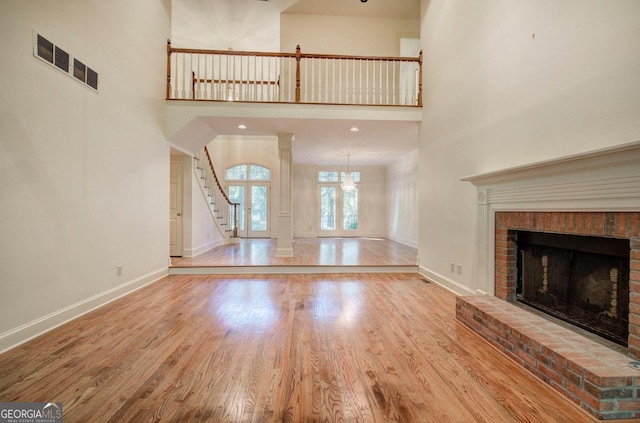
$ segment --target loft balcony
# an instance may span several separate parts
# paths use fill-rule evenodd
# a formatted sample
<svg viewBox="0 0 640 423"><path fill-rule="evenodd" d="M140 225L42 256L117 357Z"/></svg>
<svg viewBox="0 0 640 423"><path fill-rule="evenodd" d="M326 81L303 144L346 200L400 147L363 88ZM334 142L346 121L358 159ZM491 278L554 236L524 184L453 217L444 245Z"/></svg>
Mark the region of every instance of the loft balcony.
<svg viewBox="0 0 640 423"><path fill-rule="evenodd" d="M351 56L303 53L299 45L295 52L253 52L175 48L167 41L167 79L166 100L179 100L221 102L304 104L422 107L422 53L417 57L393 57Z"/></svg>
<svg viewBox="0 0 640 423"><path fill-rule="evenodd" d="M394 155L384 154L402 145L409 149L416 146L422 117L422 57L397 57L347 56L319 54L304 54L298 46L295 53L273 53L175 48L167 42L166 124L165 133L171 144L184 152L194 154L217 136L274 136L280 133L295 133L297 160L317 160L331 150L342 149L346 139L340 128L362 125L370 128L366 136L370 156L375 149L379 162L389 161ZM238 129L241 123L249 129ZM340 144L329 148L330 143Z"/></svg>

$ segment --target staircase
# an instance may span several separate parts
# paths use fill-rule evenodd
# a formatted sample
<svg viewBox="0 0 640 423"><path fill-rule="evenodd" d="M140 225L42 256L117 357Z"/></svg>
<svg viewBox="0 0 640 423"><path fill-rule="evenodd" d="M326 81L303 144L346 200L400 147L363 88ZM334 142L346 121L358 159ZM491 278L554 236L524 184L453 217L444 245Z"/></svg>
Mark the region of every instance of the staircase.
<svg viewBox="0 0 640 423"><path fill-rule="evenodd" d="M206 146L194 155L195 165L194 169L201 188L209 206L210 211L220 233L231 242L235 242L239 241L237 229L237 221L234 220L237 215L237 207L239 204L231 202L227 194L222 187L214 169L207 147Z"/></svg>

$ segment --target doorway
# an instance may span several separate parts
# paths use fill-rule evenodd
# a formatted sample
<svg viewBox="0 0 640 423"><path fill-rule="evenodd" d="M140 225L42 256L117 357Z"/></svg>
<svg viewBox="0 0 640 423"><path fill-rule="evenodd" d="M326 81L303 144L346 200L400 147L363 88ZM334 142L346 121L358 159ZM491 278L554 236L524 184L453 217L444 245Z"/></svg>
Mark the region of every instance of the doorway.
<svg viewBox="0 0 640 423"><path fill-rule="evenodd" d="M226 169L226 188L231 202L239 204L237 208L237 214L238 236L246 238L270 238L270 170L262 166L251 164L243 164ZM230 206L229 214L231 223L235 221L235 206Z"/></svg>
<svg viewBox="0 0 640 423"><path fill-rule="evenodd" d="M170 210L169 229L170 251L170 256L175 257L182 257L183 253L183 234L182 213L183 197L183 162L170 161Z"/></svg>
<svg viewBox="0 0 640 423"><path fill-rule="evenodd" d="M319 237L326 237L334 236L339 237L350 237L358 236L359 232L358 207L359 202L358 188L348 191L342 190L338 184L318 184L319 210Z"/></svg>

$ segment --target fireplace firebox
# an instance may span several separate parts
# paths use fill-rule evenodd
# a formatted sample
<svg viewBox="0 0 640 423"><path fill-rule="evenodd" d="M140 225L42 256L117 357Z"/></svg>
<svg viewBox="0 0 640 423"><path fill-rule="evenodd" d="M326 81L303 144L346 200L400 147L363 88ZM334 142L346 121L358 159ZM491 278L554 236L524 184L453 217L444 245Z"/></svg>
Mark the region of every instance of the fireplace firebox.
<svg viewBox="0 0 640 423"><path fill-rule="evenodd" d="M630 244L628 239L624 239L526 231L516 231L517 253L516 262L517 266L516 299L534 308L624 346L628 346L629 308L629 272Z"/></svg>

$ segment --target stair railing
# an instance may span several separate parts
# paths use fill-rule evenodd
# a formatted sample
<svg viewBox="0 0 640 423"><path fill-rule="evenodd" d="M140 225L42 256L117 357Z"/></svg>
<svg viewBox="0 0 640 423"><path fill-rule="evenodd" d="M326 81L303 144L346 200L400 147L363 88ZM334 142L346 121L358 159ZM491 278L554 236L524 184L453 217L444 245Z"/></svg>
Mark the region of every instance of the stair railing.
<svg viewBox="0 0 640 423"><path fill-rule="evenodd" d="M166 100L230 101L270 103L325 104L422 107L422 52L416 57L398 57L358 56L302 53L299 45L294 53L174 48L167 40L167 69Z"/></svg>
<svg viewBox="0 0 640 423"><path fill-rule="evenodd" d="M218 225L222 227L229 227L230 216L230 207L233 207L233 218L231 223L232 227L223 230L230 233L233 238L238 238L238 212L237 208L240 204L231 201L221 185L217 176L207 147L205 146L203 149L196 153L195 158L197 162L197 167L200 171L200 176L204 182L205 193L207 194L209 204L217 220Z"/></svg>

